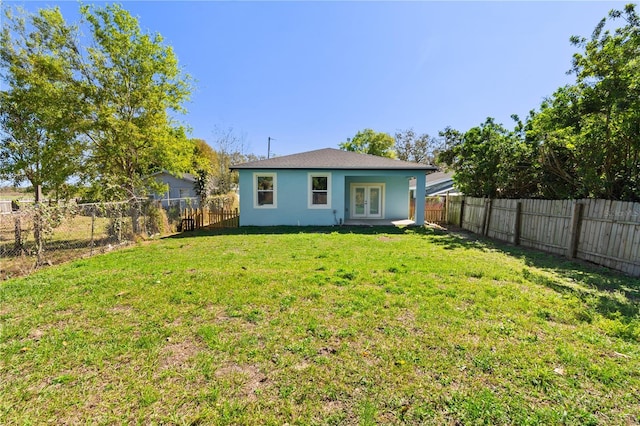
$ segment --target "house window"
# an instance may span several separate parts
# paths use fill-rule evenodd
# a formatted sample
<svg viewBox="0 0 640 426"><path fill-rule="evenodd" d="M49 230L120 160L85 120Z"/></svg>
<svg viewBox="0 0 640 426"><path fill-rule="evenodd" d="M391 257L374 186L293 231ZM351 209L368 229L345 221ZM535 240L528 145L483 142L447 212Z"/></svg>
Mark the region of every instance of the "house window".
<svg viewBox="0 0 640 426"><path fill-rule="evenodd" d="M254 208L277 208L277 179L275 173L254 173Z"/></svg>
<svg viewBox="0 0 640 426"><path fill-rule="evenodd" d="M308 184L309 191L308 208L331 208L331 174L325 173L309 173Z"/></svg>

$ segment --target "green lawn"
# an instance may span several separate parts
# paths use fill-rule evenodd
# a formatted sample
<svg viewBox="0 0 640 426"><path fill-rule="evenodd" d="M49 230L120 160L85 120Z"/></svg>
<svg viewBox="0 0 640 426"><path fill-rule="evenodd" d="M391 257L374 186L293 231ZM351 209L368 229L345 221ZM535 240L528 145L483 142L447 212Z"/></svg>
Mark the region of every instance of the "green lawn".
<svg viewBox="0 0 640 426"><path fill-rule="evenodd" d="M240 229L213 234L191 233L43 270L30 276L0 283L0 424L86 423L239 424L636 424L640 422L640 280L537 253L431 230L384 228L300 228Z"/></svg>

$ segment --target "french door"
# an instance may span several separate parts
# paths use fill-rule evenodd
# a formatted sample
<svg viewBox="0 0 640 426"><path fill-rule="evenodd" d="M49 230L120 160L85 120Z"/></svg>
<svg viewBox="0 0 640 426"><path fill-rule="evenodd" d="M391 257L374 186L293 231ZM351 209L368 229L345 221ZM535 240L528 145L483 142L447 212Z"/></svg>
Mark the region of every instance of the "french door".
<svg viewBox="0 0 640 426"><path fill-rule="evenodd" d="M383 185L379 184L353 184L351 190L351 218L367 218L372 219L379 218L383 218Z"/></svg>

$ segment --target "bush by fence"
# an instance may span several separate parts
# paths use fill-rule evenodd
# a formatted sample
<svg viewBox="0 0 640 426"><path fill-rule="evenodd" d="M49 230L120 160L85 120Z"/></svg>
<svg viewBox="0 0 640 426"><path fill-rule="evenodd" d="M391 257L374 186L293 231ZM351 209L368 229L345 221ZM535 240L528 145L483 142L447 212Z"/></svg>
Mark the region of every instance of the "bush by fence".
<svg viewBox="0 0 640 426"><path fill-rule="evenodd" d="M472 232L516 244L556 254L588 261L627 273L633 276L640 276L640 203L589 199L575 200L491 199L457 196L450 196L448 200L448 223L457 225Z"/></svg>

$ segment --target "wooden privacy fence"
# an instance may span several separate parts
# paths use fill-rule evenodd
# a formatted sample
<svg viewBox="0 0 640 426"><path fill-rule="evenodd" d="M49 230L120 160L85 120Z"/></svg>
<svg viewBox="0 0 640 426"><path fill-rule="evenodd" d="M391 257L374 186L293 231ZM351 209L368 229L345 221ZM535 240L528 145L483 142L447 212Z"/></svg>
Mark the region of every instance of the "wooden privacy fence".
<svg viewBox="0 0 640 426"><path fill-rule="evenodd" d="M447 196L441 196L425 197L425 203L424 218L425 222L439 224L445 224L447 221ZM416 199L411 197L410 202L410 218L415 219L415 205Z"/></svg>
<svg viewBox="0 0 640 426"><path fill-rule="evenodd" d="M201 229L206 227L213 228L231 228L239 226L239 216L238 209L222 209L194 208L188 207L183 210L181 214L181 231L189 231L197 229Z"/></svg>
<svg viewBox="0 0 640 426"><path fill-rule="evenodd" d="M640 276L640 203L590 199L574 200L496 199L488 199L458 196L452 196L448 201L448 210L447 221L472 232L515 244L533 248L552 253L588 261L627 273L633 276Z"/></svg>
<svg viewBox="0 0 640 426"><path fill-rule="evenodd" d="M234 228L239 226L239 217L238 208L232 210L230 209L222 209L210 210L208 211L209 221L209 226L216 228Z"/></svg>

